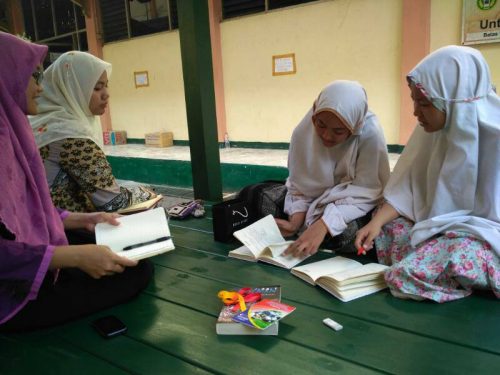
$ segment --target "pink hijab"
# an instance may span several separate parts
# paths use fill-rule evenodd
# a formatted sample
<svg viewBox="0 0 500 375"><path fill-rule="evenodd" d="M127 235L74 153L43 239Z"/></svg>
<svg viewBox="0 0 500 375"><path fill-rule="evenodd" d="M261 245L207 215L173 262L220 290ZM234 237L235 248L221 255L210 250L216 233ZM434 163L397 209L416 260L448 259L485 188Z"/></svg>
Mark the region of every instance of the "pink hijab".
<svg viewBox="0 0 500 375"><path fill-rule="evenodd" d="M0 289L0 323L7 319L25 305L29 299L34 299L48 267L53 246L66 245L67 241L61 219L51 200L41 159L36 146L30 125L25 114L27 106L25 94L31 75L47 53L47 47L28 43L12 35L0 32L0 107L0 153L1 157L0 168L0 221L8 231L15 235L15 242L1 239L0 254L0 278L6 282ZM15 298L4 285L17 280L21 280L28 285L24 299Z"/></svg>

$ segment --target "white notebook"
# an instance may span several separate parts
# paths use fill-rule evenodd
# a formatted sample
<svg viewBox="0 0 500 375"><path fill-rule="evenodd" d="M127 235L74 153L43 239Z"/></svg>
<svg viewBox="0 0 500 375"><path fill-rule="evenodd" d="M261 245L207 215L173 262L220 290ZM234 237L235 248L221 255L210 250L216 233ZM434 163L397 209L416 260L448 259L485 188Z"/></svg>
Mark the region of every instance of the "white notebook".
<svg viewBox="0 0 500 375"><path fill-rule="evenodd" d="M112 250L120 255L134 260L138 260L160 254L175 249L171 236L165 211L162 207L134 214L118 217L120 225L114 226L107 223L100 223L95 226L96 244L109 246Z"/></svg>

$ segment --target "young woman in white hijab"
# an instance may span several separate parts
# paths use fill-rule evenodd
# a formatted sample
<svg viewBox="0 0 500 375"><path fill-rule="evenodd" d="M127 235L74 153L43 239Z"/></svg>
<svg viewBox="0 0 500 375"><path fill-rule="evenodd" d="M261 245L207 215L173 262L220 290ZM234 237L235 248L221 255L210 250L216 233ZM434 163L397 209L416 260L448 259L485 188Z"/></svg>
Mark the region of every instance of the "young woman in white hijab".
<svg viewBox="0 0 500 375"><path fill-rule="evenodd" d="M36 141L43 159L53 202L58 207L78 212L107 211L114 211L154 197L154 193L142 187L129 190L117 184L109 164L102 149L102 139L101 126L96 116L104 114L109 98L107 87L112 65L86 52L72 51L63 54L46 70L42 93L39 99L39 114L30 118Z"/></svg>
<svg viewBox="0 0 500 375"><path fill-rule="evenodd" d="M470 295L473 289L492 289L495 295L500 299L500 99L494 92L487 63L479 51L468 47L448 46L435 51L420 62L407 76L414 105L414 113L419 123L399 160L384 192L385 202L369 224L357 232L356 245L368 250L372 248L374 239L379 262L392 266L385 277L392 293L401 298L430 299L441 303Z"/></svg>
<svg viewBox="0 0 500 375"><path fill-rule="evenodd" d="M296 256L303 256L316 253L323 240L333 238L333 242L342 245L353 242L356 230L370 219L366 216L381 201L383 189L389 177L389 166L386 142L376 116L368 108L366 92L358 82L339 80L331 83L323 89L310 110L294 131L291 139L288 162L289 176L286 183L287 191L284 210L289 216L288 220L275 219L283 235L290 236L302 231L298 239L287 249L287 253Z"/></svg>

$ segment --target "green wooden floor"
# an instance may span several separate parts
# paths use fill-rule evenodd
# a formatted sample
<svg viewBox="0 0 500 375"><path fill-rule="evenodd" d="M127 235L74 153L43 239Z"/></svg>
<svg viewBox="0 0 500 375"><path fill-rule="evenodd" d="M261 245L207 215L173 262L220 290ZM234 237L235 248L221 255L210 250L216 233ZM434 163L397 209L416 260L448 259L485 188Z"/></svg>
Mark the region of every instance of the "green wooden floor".
<svg viewBox="0 0 500 375"><path fill-rule="evenodd" d="M206 373L243 374L314 374L337 373L355 374L374 373L416 374L500 374L500 303L489 294L475 295L465 299L440 305L434 303L406 301L394 298L386 291L344 304L320 289L310 286L292 275L286 270L261 263L256 264L227 258L227 252L237 246L213 242L212 223L209 211L208 218L183 221L170 221L176 247L175 251L153 258L156 273L153 282L136 300L64 326L28 334L0 335L0 374L163 374ZM282 285L283 301L297 307L296 311L280 323L279 336L216 336L215 321L221 306L216 293L222 289L274 284ZM107 340L101 338L89 325L96 318L110 313L119 316L130 328L126 335ZM332 317L345 327L337 333L322 324L324 317ZM314 261L326 255L320 254Z"/></svg>

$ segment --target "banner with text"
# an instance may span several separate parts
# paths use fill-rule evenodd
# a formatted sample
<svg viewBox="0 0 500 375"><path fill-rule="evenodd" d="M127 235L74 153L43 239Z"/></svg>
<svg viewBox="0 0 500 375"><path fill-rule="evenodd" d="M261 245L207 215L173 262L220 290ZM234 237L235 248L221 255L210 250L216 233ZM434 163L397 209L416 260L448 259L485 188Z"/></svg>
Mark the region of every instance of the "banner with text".
<svg viewBox="0 0 500 375"><path fill-rule="evenodd" d="M462 44L467 45L485 43L500 42L500 2L496 0L463 0Z"/></svg>

